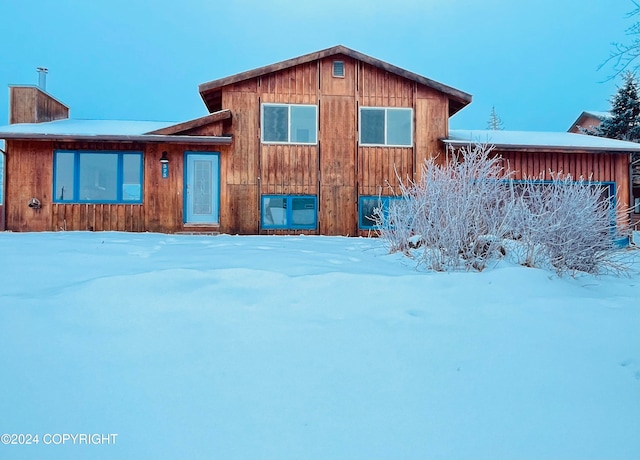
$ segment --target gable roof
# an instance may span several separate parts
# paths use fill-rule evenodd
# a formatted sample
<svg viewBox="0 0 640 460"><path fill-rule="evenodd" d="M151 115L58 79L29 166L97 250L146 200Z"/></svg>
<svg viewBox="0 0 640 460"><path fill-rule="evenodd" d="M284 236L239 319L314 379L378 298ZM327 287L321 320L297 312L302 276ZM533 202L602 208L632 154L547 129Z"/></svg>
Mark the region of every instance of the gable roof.
<svg viewBox="0 0 640 460"><path fill-rule="evenodd" d="M341 45L333 47L276 63L204 83L199 85L199 91L205 104L210 111L214 110L215 93L224 86L254 78L274 72L328 57L336 55L344 55L371 65L386 71L442 92L449 96L450 104L450 117L470 103L472 99L471 95L462 91L393 65Z"/></svg>
<svg viewBox="0 0 640 460"><path fill-rule="evenodd" d="M450 130L449 135L443 142L454 146L464 146L478 143L492 145L498 150L543 151L577 152L584 151L617 152L623 153L640 152L640 144L636 143L587 135L564 132L539 132L492 130Z"/></svg>
<svg viewBox="0 0 640 460"><path fill-rule="evenodd" d="M49 122L35 123L18 123L0 127L0 139L60 140L68 141L89 140L87 141L172 142L221 144L231 144L231 136L199 136L160 134L154 132L182 125L185 123L140 121L63 119Z"/></svg>
<svg viewBox="0 0 640 460"><path fill-rule="evenodd" d="M601 122L607 118L610 118L611 116L610 112L600 111L583 111L581 114L574 122L568 130L570 132L578 132L580 127L589 128L589 126L584 126L586 121L593 119L598 120Z"/></svg>

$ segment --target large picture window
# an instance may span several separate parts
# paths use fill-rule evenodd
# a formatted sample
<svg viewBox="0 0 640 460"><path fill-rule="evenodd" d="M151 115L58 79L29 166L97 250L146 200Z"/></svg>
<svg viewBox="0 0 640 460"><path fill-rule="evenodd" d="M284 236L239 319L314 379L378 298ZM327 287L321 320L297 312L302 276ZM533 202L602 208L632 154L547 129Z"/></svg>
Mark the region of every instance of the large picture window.
<svg viewBox="0 0 640 460"><path fill-rule="evenodd" d="M384 108L362 107L360 110L360 145L367 145L398 146L411 146L413 134L412 129L413 111L409 108Z"/></svg>
<svg viewBox="0 0 640 460"><path fill-rule="evenodd" d="M261 216L262 228L269 229L315 229L317 226L317 200L316 196L306 195L263 195L262 202Z"/></svg>
<svg viewBox="0 0 640 460"><path fill-rule="evenodd" d="M267 143L317 144L317 106L313 105L269 104L262 104L262 142Z"/></svg>
<svg viewBox="0 0 640 460"><path fill-rule="evenodd" d="M56 151L54 159L54 202L105 203L142 203L142 154L138 152L69 151Z"/></svg>

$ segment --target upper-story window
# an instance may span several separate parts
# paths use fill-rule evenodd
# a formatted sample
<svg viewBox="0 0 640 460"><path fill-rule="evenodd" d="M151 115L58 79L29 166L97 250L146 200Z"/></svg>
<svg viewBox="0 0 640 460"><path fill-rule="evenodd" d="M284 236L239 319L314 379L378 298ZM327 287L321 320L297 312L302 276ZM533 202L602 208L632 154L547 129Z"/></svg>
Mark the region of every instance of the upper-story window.
<svg viewBox="0 0 640 460"><path fill-rule="evenodd" d="M404 147L411 146L413 137L412 128L413 112L411 108L386 108L360 107L360 145L367 145L398 146Z"/></svg>
<svg viewBox="0 0 640 460"><path fill-rule="evenodd" d="M262 142L267 143L315 144L317 143L317 105L271 104L266 103L262 105Z"/></svg>

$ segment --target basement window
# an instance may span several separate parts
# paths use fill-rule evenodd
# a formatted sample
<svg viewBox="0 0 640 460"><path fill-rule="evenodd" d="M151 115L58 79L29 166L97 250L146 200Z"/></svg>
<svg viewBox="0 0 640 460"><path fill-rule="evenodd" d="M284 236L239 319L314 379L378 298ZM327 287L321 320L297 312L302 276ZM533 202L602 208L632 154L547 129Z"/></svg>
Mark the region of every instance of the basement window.
<svg viewBox="0 0 640 460"><path fill-rule="evenodd" d="M54 202L99 203L142 203L142 152L69 151L54 151Z"/></svg>
<svg viewBox="0 0 640 460"><path fill-rule="evenodd" d="M344 78L345 74L344 63L343 61L333 61L333 77Z"/></svg>
<svg viewBox="0 0 640 460"><path fill-rule="evenodd" d="M317 197L313 195L262 195L261 222L262 229L316 229L317 225Z"/></svg>
<svg viewBox="0 0 640 460"><path fill-rule="evenodd" d="M310 144L315 145L317 142L317 106L313 105L289 104L268 104L262 104L261 116L262 130L262 143L297 144Z"/></svg>
<svg viewBox="0 0 640 460"><path fill-rule="evenodd" d="M412 143L413 131L412 133L413 110L410 108L386 108L362 107L360 110L360 144L368 146L381 146L410 147Z"/></svg>
<svg viewBox="0 0 640 460"><path fill-rule="evenodd" d="M390 196L360 196L358 206L359 217L358 220L359 229L370 230L370 229L389 228L393 227L389 217L389 211L393 206L401 203L402 197ZM382 217L382 225L375 224L377 220L376 216Z"/></svg>

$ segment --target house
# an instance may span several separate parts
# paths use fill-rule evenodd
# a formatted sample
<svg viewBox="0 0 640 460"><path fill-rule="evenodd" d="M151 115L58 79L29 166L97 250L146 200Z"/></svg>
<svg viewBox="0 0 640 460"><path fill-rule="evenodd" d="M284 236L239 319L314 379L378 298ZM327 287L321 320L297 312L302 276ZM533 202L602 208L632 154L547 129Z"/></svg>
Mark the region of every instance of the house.
<svg viewBox="0 0 640 460"><path fill-rule="evenodd" d="M601 111L583 111L573 124L572 124L568 130L568 132L575 133L582 133L582 130L586 130L590 131L599 126L602 121L606 118L610 118L610 113Z"/></svg>
<svg viewBox="0 0 640 460"><path fill-rule="evenodd" d="M368 217L379 196L398 192L398 177L418 180L422 161L437 154L442 159L446 146L479 141L477 132L449 132L449 118L472 101L469 94L350 49L338 46L202 84L198 88L209 114L186 122L141 122L70 120L68 107L38 87L11 86L10 125L0 128L0 138L6 139L5 229L16 231L95 230L145 231L174 233L217 232L247 234L294 233L333 235L367 235L374 226ZM594 173L594 180L612 183L620 190L628 187L628 156L638 145L615 141L598 144L591 137L576 135L555 145L543 141L523 142L522 135L503 142L496 138L497 148L527 175L558 168L570 174ZM629 193L618 198L628 203Z"/></svg>

